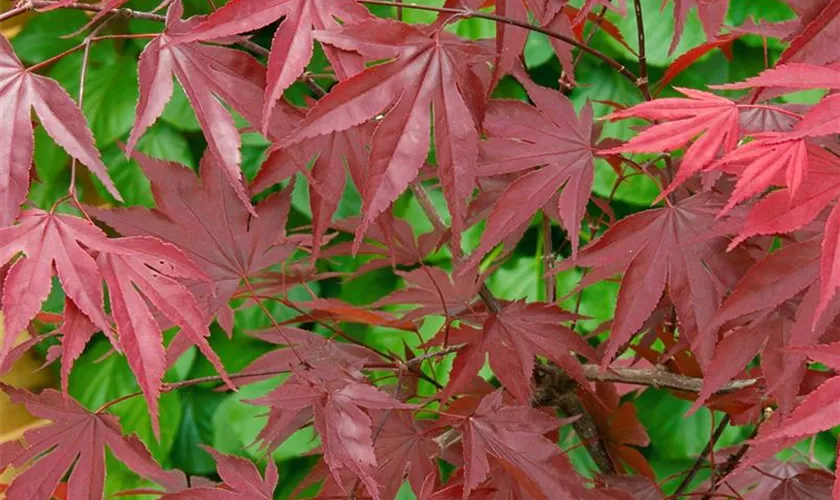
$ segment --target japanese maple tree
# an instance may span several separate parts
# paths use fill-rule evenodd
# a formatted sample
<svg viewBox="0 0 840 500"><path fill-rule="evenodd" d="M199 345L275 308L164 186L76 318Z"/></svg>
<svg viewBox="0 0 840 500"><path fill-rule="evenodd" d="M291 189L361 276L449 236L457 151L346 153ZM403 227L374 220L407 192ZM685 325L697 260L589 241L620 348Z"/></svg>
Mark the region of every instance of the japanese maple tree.
<svg viewBox="0 0 840 500"><path fill-rule="evenodd" d="M18 0L2 3L0 45L0 370L2 394L37 421L19 433L0 435L0 494L13 500L132 498L199 499L343 498L350 499L636 499L721 498L840 499L836 461L840 403L840 0L425 0L415 3L387 0ZM35 359L54 384L35 387L20 372L24 358Z"/></svg>

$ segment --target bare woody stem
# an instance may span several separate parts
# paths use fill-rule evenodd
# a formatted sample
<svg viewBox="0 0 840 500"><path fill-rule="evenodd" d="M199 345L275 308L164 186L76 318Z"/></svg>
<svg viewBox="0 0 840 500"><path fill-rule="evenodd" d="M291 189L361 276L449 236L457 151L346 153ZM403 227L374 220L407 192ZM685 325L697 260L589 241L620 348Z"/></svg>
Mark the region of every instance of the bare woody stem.
<svg viewBox="0 0 840 500"><path fill-rule="evenodd" d="M455 15L465 18L479 18L510 25L536 32L561 41L602 60L635 85L639 85L639 78L618 61L599 51L575 39L545 28L526 22L498 15L477 11L464 9L428 6L383 0L359 0L363 4L398 7L409 9L422 10Z"/></svg>
<svg viewBox="0 0 840 500"><path fill-rule="evenodd" d="M2 22L17 16L26 12L30 9L25 6L19 6L4 13L0 14L0 22Z"/></svg>
<svg viewBox="0 0 840 500"><path fill-rule="evenodd" d="M640 65L638 82L637 83L646 101L650 101L652 98L649 87L649 81L646 52L646 43L643 14L642 11L641 0L634 0L636 23L637 23L639 64Z"/></svg>
<svg viewBox="0 0 840 500"><path fill-rule="evenodd" d="M161 15L155 14L123 8L111 10L112 15L152 21L165 22L165 17ZM102 6L98 4L89 4L77 2L60 6L63 8L92 12L99 12L103 10ZM47 8L55 6L56 1L33 0L28 3L35 9Z"/></svg>
<svg viewBox="0 0 840 500"><path fill-rule="evenodd" d="M723 418L711 437L711 438L691 468L685 476L673 494L673 498L679 498L688 488L691 482L702 467L707 458L710 454L726 428L729 424L731 419L727 413Z"/></svg>

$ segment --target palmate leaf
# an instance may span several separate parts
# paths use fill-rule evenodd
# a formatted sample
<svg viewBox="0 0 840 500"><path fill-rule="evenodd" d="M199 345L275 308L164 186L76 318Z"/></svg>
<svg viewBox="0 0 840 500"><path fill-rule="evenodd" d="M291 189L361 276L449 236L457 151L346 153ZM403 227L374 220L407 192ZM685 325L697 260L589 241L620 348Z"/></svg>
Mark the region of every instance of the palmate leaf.
<svg viewBox="0 0 840 500"><path fill-rule="evenodd" d="M291 203L288 190L269 197L253 209L258 216L254 218L238 199L235 189L231 187L213 154L206 154L200 165L199 177L187 167L174 163L152 159L137 153L132 154L150 180L157 209L125 208L108 210L87 206L88 213L125 236L151 236L175 245L182 249L209 280L195 280L187 285L208 315L214 315L227 306L242 279L252 278L260 271L285 260L297 246L298 242L285 240L285 227Z"/></svg>
<svg viewBox="0 0 840 500"><path fill-rule="evenodd" d="M363 190L368 172L368 150L372 129L365 125L309 139L289 148L272 149L250 187L257 193L301 171L307 172L310 182L310 205L313 226L312 233L312 262L318 259L324 238L342 198L346 184L346 171L348 170L355 186ZM304 170L312 159L311 173Z"/></svg>
<svg viewBox="0 0 840 500"><path fill-rule="evenodd" d="M466 325L450 330L445 328L429 344L442 345L448 338L450 345L464 344L454 360L449 383L439 397L446 399L467 389L488 358L494 373L516 399L524 404L530 401L532 393L531 380L536 356L543 356L555 362L578 381L585 384L585 377L578 361L570 351L580 354L591 360L598 359L595 351L576 333L560 324L576 317L550 304L514 302L505 306L497 313L489 315L480 330Z"/></svg>
<svg viewBox="0 0 840 500"><path fill-rule="evenodd" d="M478 123L482 122L484 87L475 67L488 61L491 54L480 45L466 42L440 30L429 33L419 28L385 20L362 22L336 30L316 32L316 39L331 46L359 52L369 59L394 59L387 63L374 66L340 83L310 111L294 132L279 143L280 148L290 146L309 138L347 129L368 121L386 109L391 108L374 130L369 162L370 170L364 192L363 220L357 231L357 244L373 222L417 176L429 150L429 123L434 125L438 172L453 219L453 232L457 236L463 228L467 198L473 190L478 152Z"/></svg>
<svg viewBox="0 0 840 500"><path fill-rule="evenodd" d="M208 277L178 248L152 237L108 239L102 231L81 218L30 209L23 214L18 225L0 229L0 263L6 264L20 251L24 254L11 267L3 282L3 305L6 331L22 332L37 313L50 291L52 274L57 274L68 297L67 316L63 327L65 335L63 342L68 353L62 375L64 388L73 362L96 329L102 330L119 349L125 353L149 404L154 427L157 431L157 406L165 365L161 328L151 312L150 304L184 333L202 351L225 378L224 368L206 340L209 335L207 316L199 307L194 296L177 280L186 279L205 281ZM104 312L102 283L107 285L118 336L112 336L110 322ZM16 340L16 335L6 335L0 359L5 358Z"/></svg>
<svg viewBox="0 0 840 500"><path fill-rule="evenodd" d="M233 117L221 102L225 102L253 124L260 123L266 69L253 58L244 52L218 45L205 45L198 42L179 42L177 36L199 23L202 18L182 20L183 8L180 0L175 0L170 6L167 14L165 31L147 45L140 57L138 73L140 95L135 121L127 146L129 154L143 133L160 117L173 92L173 76L182 85L208 142L208 150L234 190L241 203L255 216L240 168L241 158L241 139ZM285 113L290 108L282 107L283 112L277 112L268 127L268 133L273 136L284 135L290 121Z"/></svg>
<svg viewBox="0 0 840 500"><path fill-rule="evenodd" d="M102 275L94 259L83 247L100 249L108 244L105 234L99 229L80 218L50 213L38 210L30 210L23 213L18 225L0 229L0 265L5 265L20 251L26 256L17 260L3 280L3 309L6 333L0 358L5 357L17 337L37 314L50 292L52 274L57 275L69 299L100 329L107 332L111 329L103 309Z"/></svg>
<svg viewBox="0 0 840 500"><path fill-rule="evenodd" d="M279 478L277 467L273 460L269 458L264 477L262 478L255 465L245 459L228 455L224 455L210 448L205 448L216 460L218 473L223 481L223 485L213 487L205 486L195 487L178 492L164 495L160 500L272 500L274 496L274 491L277 487Z"/></svg>
<svg viewBox="0 0 840 500"><path fill-rule="evenodd" d="M557 428L559 421L554 417L528 406L514 406L503 403L503 391L496 391L483 398L473 415L466 419L462 425L464 443L463 450L465 460L463 498L468 498L471 491L476 490L491 472L490 459L498 461L505 470L517 479L519 486L533 498L543 499L556 498L589 498L590 494L585 487L566 456L562 454L556 444L545 438L544 434Z"/></svg>
<svg viewBox="0 0 840 500"><path fill-rule="evenodd" d="M727 291L749 266L752 260L745 251L725 252L728 241L723 235L727 231L716 218L723 204L721 196L710 193L702 193L685 199L671 206L641 212L621 220L581 251L577 258L561 265L559 272L574 265L594 268L581 285L586 285L623 272L616 310L608 345L601 362L608 364L652 314L666 289L677 310L681 331L693 344L693 352L703 367L709 364L714 346L714 339L706 336L698 343L693 339L710 324Z"/></svg>
<svg viewBox="0 0 840 500"><path fill-rule="evenodd" d="M377 500L381 497L375 476L378 464L373 444L374 423L368 412L372 410L413 409L413 405L402 403L336 364L309 371L299 370L279 387L254 403L272 407L268 422L259 437L269 446L276 446L292 433L312 419L323 444L325 462L337 483L343 485L341 471L349 472L361 481L370 495Z"/></svg>
<svg viewBox="0 0 840 500"><path fill-rule="evenodd" d="M0 34L0 121L3 125L3 132L0 136L0 227L11 225L20 212L20 206L26 198L29 186L29 173L33 158L34 138L30 113L33 108L46 132L68 153L90 169L118 201L123 200L109 176L84 116L67 92L56 81L29 72L18 59L6 37Z"/></svg>
<svg viewBox="0 0 840 500"><path fill-rule="evenodd" d="M433 420L415 419L410 411L401 410L371 411L371 417L378 432L374 444L378 467L374 475L378 484L382 486L381 497L386 498L396 498L403 483L407 480L415 494L419 494L427 477L436 475L437 466L434 459L441 453L439 445L434 439L440 426ZM342 483L338 484L326 465L318 464L302 487L325 480L320 496L325 498L343 496L349 491L355 491L356 497L362 499L371 497L353 474L341 473Z"/></svg>
<svg viewBox="0 0 840 500"><path fill-rule="evenodd" d="M592 107L585 106L579 119L570 101L558 91L536 85L528 77L521 68L516 72L537 108L521 102L509 100L490 101L484 127L489 138L481 143L479 172L483 176L525 172L505 188L489 215L479 248L471 256L464 268L474 267L479 259L518 227L525 223L551 200L562 187L562 192L556 202L557 210L568 231L573 253L577 253L580 226L593 184L594 168L591 140L592 130Z"/></svg>
<svg viewBox="0 0 840 500"><path fill-rule="evenodd" d="M313 31L338 29L341 25L357 23L372 18L367 10L354 0L234 0L176 38L181 43L222 38L258 29L282 18L283 22L275 33L269 58L265 102L262 112L262 128L266 130L273 108L285 90L303 73L313 54ZM328 46L325 51L334 71L342 80L360 71L363 67L358 55Z"/></svg>
<svg viewBox="0 0 840 500"><path fill-rule="evenodd" d="M0 467L11 466L21 469L34 459L33 464L15 478L6 492L6 497L24 500L49 500L53 492L67 472L72 467L68 484L68 498L83 500L99 500L103 498L105 476L105 448L110 449L116 457L138 474L159 484L169 490L182 489L186 484L186 477L179 471L165 471L157 464L139 439L123 436L117 418L106 413L91 413L73 400L54 390L47 390L38 395L3 385L2 390L11 396L14 401L25 406L34 416L50 421L49 425L28 431L24 436L26 446L13 441L0 445Z"/></svg>
<svg viewBox="0 0 840 500"><path fill-rule="evenodd" d="M636 117L664 121L646 129L621 146L603 151L602 154L633 153L646 153L672 151L683 147L690 142L694 141L686 150L684 158L673 182L660 198L672 191L690 177L711 165L720 150L726 153L734 151L738 145L739 135L739 112L735 102L707 92L682 88L676 88L689 98L663 98L643 103L628 109L610 114L609 119L614 120Z"/></svg>

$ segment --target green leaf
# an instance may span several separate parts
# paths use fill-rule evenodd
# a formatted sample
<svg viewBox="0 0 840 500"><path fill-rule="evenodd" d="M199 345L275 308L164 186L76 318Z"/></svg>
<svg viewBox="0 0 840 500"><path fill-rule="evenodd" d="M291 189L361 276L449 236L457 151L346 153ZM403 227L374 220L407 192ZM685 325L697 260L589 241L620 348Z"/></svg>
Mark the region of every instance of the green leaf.
<svg viewBox="0 0 840 500"><path fill-rule="evenodd" d="M161 116L161 119L176 128L183 131L200 131L201 127L189 102L184 91L180 85L176 84L173 87L173 93L172 97L166 106Z"/></svg>
<svg viewBox="0 0 840 500"><path fill-rule="evenodd" d="M685 415L691 406L691 402L677 398L666 391L648 389L634 401L639 410L639 419L647 430L652 444L646 449L651 455L668 460L693 459L702 452L713 432L711 414L705 407L690 416ZM716 448L724 448L742 441L750 435L750 429L732 426L728 426L719 439ZM720 422L723 413L715 413L715 427Z"/></svg>
<svg viewBox="0 0 840 500"><path fill-rule="evenodd" d="M69 385L69 392L72 397L91 410L95 410L107 402L137 391L139 387L132 372L125 358L113 351L109 342L102 337L93 342L76 362L70 376Z"/></svg>
<svg viewBox="0 0 840 500"><path fill-rule="evenodd" d="M139 475L129 469L126 465L116 458L110 450L106 450L106 460L105 464L107 472L105 486L105 498L114 498L119 494L126 491L140 489L154 489L161 490L160 486L139 476ZM161 495L133 495L129 498L133 500L157 500Z"/></svg>
<svg viewBox="0 0 840 500"><path fill-rule="evenodd" d="M113 352L109 343L104 339L99 339L93 343L76 362L70 378L69 394L92 412L105 404L120 397L136 393L139 389L135 378L125 358ZM111 406L108 411L119 417L122 429L125 434L136 434L146 445L157 460L161 461L165 459L173 445L175 437L175 431L180 423L182 413L180 401L176 394L164 393L160 399L160 441L155 438L146 401L141 397L133 397ZM100 361L103 356L108 356Z"/></svg>
<svg viewBox="0 0 840 500"><path fill-rule="evenodd" d="M225 394L201 387L187 387L178 391L183 410L183 414L170 455L172 465L188 474L199 475L209 475L215 471L215 462L209 454L200 447L200 445L212 445L214 433L213 418L218 407L227 396Z"/></svg>
<svg viewBox="0 0 840 500"><path fill-rule="evenodd" d="M129 132L134 119L136 102L139 95L137 85L137 62L134 56L116 54L113 43L100 42L91 46L85 80L83 102L83 110L99 147L109 146L118 138ZM78 102L83 55L81 51L61 59L50 72L50 76L56 79L74 99Z"/></svg>
<svg viewBox="0 0 840 500"><path fill-rule="evenodd" d="M25 24L20 33L11 40L15 52L23 62L31 64L41 62L72 48L82 42L83 34L70 38L62 38L73 33L83 26L90 18L81 11L63 9L39 14Z"/></svg>
<svg viewBox="0 0 840 500"><path fill-rule="evenodd" d="M488 281L488 286L496 297L508 300L525 299L530 302L540 299L542 284L542 268L538 260L530 257L512 257L506 261L504 265L493 274Z"/></svg>
<svg viewBox="0 0 840 500"><path fill-rule="evenodd" d="M162 394L159 402L160 406L160 440L155 438L146 401L141 397L135 397L112 406L109 411L118 416L124 433L129 434L135 433L147 446L155 459L163 463L167 458L174 445L178 429L181 423L183 412L181 399L177 394L169 392Z"/></svg>
<svg viewBox="0 0 840 500"><path fill-rule="evenodd" d="M35 140L34 161L39 182L33 185L29 194L29 200L39 207L47 210L59 199L66 195L70 180L69 155L59 146L53 140L42 127L37 127L34 133Z"/></svg>
<svg viewBox="0 0 840 500"><path fill-rule="evenodd" d="M127 158L122 148L114 144L102 152L103 160L108 168L110 174L127 205L140 205L148 207L154 207L154 200L149 182L136 162ZM192 167L196 165L190 147L186 139L174 129L164 123L156 123L143 135L137 145L136 150L148 156L159 159L172 161ZM98 188L99 194L107 199L111 199L108 193L98 180L94 180Z"/></svg>
<svg viewBox="0 0 840 500"><path fill-rule="evenodd" d="M526 43L524 51L524 57L527 67L531 68L539 66L546 63L552 59L555 55L554 50L550 43L549 38L545 35L533 32L529 36Z"/></svg>
<svg viewBox="0 0 840 500"><path fill-rule="evenodd" d="M663 7L662 0L641 0L644 23L648 64L653 66L666 67L681 54L706 42L706 37L695 9L689 12L679 44L672 55L668 56L668 50L671 45L675 29L673 1L666 1ZM634 41L638 39L636 17L631 13L623 17L613 11L608 11L607 19L615 24L623 36L625 40ZM609 36L601 34L594 38L593 45L599 47L606 43L622 58L633 61L638 59L632 52ZM631 41L630 45L635 48L635 44Z"/></svg>
<svg viewBox="0 0 840 500"><path fill-rule="evenodd" d="M263 396L278 386L287 376L281 376L241 387L237 393L229 395L219 406L213 419L214 425L213 447L223 453L240 453L244 451L252 458L260 458L265 454L255 445L257 436L266 423L268 408L249 403L249 401ZM316 448L320 442L313 428L309 426L296 432L271 454L274 459L279 460L301 456Z"/></svg>

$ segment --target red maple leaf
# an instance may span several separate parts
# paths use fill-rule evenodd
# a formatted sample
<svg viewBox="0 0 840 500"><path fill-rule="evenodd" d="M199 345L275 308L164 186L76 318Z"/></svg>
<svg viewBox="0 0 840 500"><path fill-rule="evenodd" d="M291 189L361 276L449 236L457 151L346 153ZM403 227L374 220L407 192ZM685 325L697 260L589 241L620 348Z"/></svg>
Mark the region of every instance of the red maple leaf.
<svg viewBox="0 0 840 500"><path fill-rule="evenodd" d="M592 108L587 106L578 119L570 101L558 91L536 85L519 72L520 77L536 107L519 101L505 100L491 101L483 127L490 138L481 144L481 176L527 171L537 166L541 168L527 172L509 185L502 193L489 216L480 246L472 255L464 267L472 268L482 256L518 227L527 221L562 189L562 193L557 200L557 209L568 231L573 250L577 251L581 220L584 216L594 177L593 155L591 143L592 127Z"/></svg>
<svg viewBox="0 0 840 500"><path fill-rule="evenodd" d="M409 272L396 271L398 275L404 279L407 285L406 289L398 290L376 302L373 307L398 304L415 305L420 307L405 314L403 318L410 321L419 320L427 316L443 314L449 318L454 318L469 310L479 292L480 284L474 277L468 274L457 275L451 279L442 269L422 267Z"/></svg>
<svg viewBox="0 0 840 500"><path fill-rule="evenodd" d="M258 217L253 217L237 198L237 194L225 179L213 155L207 153L200 164L199 177L188 167L132 153L150 181L157 208L151 209L137 207L108 210L87 206L88 213L125 236L151 236L176 245L185 252L209 279L210 283L204 281L186 283L210 317L226 306L242 280L252 278L260 271L286 259L297 246L297 242L285 240L285 225L290 207L290 191L285 191L267 198L254 209Z"/></svg>
<svg viewBox="0 0 840 500"><path fill-rule="evenodd" d="M502 391L498 390L483 398L475 412L460 424L463 435L463 451L465 460L463 498L466 498L488 478L491 470L491 459L495 459L518 483L532 498L544 499L557 498L588 498L589 494L567 457L563 454L555 443L545 438L544 434L556 429L561 424L555 417L528 406L510 406L503 402Z"/></svg>
<svg viewBox="0 0 840 500"><path fill-rule="evenodd" d="M675 33L670 47L669 52L673 52L676 48L683 32L689 11L692 7L696 7L705 32L708 39L712 40L716 38L725 20L729 4L729 0L673 0L675 5L674 9L675 23Z"/></svg>
<svg viewBox="0 0 840 500"><path fill-rule="evenodd" d="M670 192L691 176L709 166L721 150L727 153L735 150L740 139L738 106L732 101L707 92L683 88L676 88L689 98L663 98L643 103L609 115L609 119L614 120L636 117L652 120L661 120L665 122L652 125L621 146L602 151L603 154L631 153L656 153L680 149L693 140L694 141L686 150L677 175L667 190L660 195L660 199Z"/></svg>
<svg viewBox="0 0 840 500"><path fill-rule="evenodd" d="M384 20L370 20L336 30L316 32L316 39L329 45L358 52L373 60L393 59L387 63L376 65L340 83L309 112L306 118L294 132L279 143L278 147L286 147L309 138L347 129L367 121L389 109L374 131L370 156L370 171L364 191L363 220L357 231L357 244L371 224L417 176L426 158L429 147L429 123L434 125L438 172L453 219L453 233L459 235L466 212L465 201L473 191L478 149L478 124L482 122L484 86L474 67L487 61L490 55L482 46L464 41L444 31L436 30L429 33L417 27Z"/></svg>
<svg viewBox="0 0 840 500"><path fill-rule="evenodd" d="M233 117L220 100L228 104L252 124L259 123L265 83L265 68L255 59L241 51L217 45L204 45L198 42L180 43L177 37L200 22L202 18L192 18L182 22L183 8L181 0L175 0L170 6L167 14L165 31L146 46L139 60L138 76L140 93L134 125L126 148L130 154L140 137L161 115L173 92L173 75L184 89L207 140L209 153L215 157L214 165L221 169L241 202L254 214L240 168L241 156L240 151L241 139ZM271 136L279 136L288 131L290 109L283 106L284 113L277 113L269 131Z"/></svg>
<svg viewBox="0 0 840 500"><path fill-rule="evenodd" d="M223 38L261 28L283 18L283 22L275 32L268 62L265 102L263 112L262 126L265 130L275 104L282 96L284 91L303 73L313 54L314 31L334 30L345 24L353 24L370 19L371 15L364 7L354 0L233 0L200 22L174 38L180 43ZM327 46L324 51L339 79L345 79L364 68L357 55Z"/></svg>
<svg viewBox="0 0 840 500"><path fill-rule="evenodd" d="M340 366L323 366L313 369L297 371L279 387L254 403L271 407L268 423L258 437L269 447L277 446L297 429L314 417L314 426L321 438L324 453L323 458L338 484L342 484L341 472L346 469L361 480L370 495L375 499L381 498L375 475L377 468L377 461L373 445L373 421L366 410L413 409L412 405L402 403L371 385L360 375Z"/></svg>
<svg viewBox="0 0 840 500"><path fill-rule="evenodd" d="M836 52L837 33L840 28L840 0L788 0L790 5L798 15L798 23L793 24L793 28L786 33L786 39L790 43L779 59L779 63L796 62L806 62L814 64L827 64L840 61L840 57Z"/></svg>
<svg viewBox="0 0 840 500"><path fill-rule="evenodd" d="M278 484L279 478L277 467L273 459L269 457L264 478L260 477L259 471L254 464L240 457L222 454L208 447L203 448L214 457L217 464L217 471L224 484L216 487L200 486L165 495L160 500L273 500L275 490Z"/></svg>
<svg viewBox="0 0 840 500"><path fill-rule="evenodd" d="M650 440L646 430L637 417L636 407L631 401L621 403L618 392L614 384L599 382L595 384L595 392L578 391L582 401L594 420L600 437L613 462L621 473L628 473L623 464L629 465L633 472L651 479L655 478L654 472L647 460L636 448L649 446Z"/></svg>
<svg viewBox="0 0 840 500"><path fill-rule="evenodd" d="M720 386L740 373L758 352L762 353L762 371L768 383L768 392L776 398L783 416L789 414L800 391L805 374L805 355L786 351L812 345L824 338L834 336L837 327L831 323L840 305L835 299L828 307L831 311L821 316L816 323L812 320L821 300L818 284L820 252L818 239L813 239L787 245L761 260L748 271L734 288L702 335L714 334L720 328L726 335L716 347L714 358L708 367L703 389L695 404L695 409Z"/></svg>
<svg viewBox="0 0 840 500"><path fill-rule="evenodd" d="M403 483L407 480L416 494L420 494L425 480L430 474L434 476L438 470L434 459L440 454L440 448L434 437L433 431L439 426L435 421L415 419L410 411L400 410L372 411L371 416L378 431L374 437L374 445L378 466L375 475L377 483L382 486L381 497L386 498L395 498ZM342 474L343 484L338 484L325 465L319 463L300 488L323 481L324 485L319 494L321 498L344 497L347 491L355 491L356 498L373 498L361 487L359 480L351 474Z"/></svg>
<svg viewBox="0 0 840 500"><path fill-rule="evenodd" d="M720 197L710 192L689 197L672 206L641 212L621 220L581 251L577 259L563 264L558 271L576 265L594 268L582 284L589 284L623 272L609 343L602 360L608 364L651 315L666 289L676 308L682 333L691 340L710 323L725 294L752 261L746 253L725 252L728 240L721 235L724 231L716 217L722 205ZM693 345L695 355L704 367L711 359L714 340L707 337L705 343Z"/></svg>
<svg viewBox="0 0 840 500"><path fill-rule="evenodd" d="M395 217L388 212L383 212L367 232L367 240L357 246L349 242L335 244L323 250L322 257L327 258L342 255L351 255L355 250L357 255L373 256L374 258L360 266L353 274L362 274L386 266L411 266L421 263L425 257L437 249L445 235L435 231L415 237L412 227L404 220ZM333 227L343 232L350 233L357 233L362 223L361 217L353 217L334 222Z"/></svg>
<svg viewBox="0 0 840 500"><path fill-rule="evenodd" d="M382 363L381 357L369 349L363 346L331 340L309 331L287 326L280 326L279 329L275 328L249 333L254 337L273 344L285 346L284 348L271 351L263 355L238 373L243 376L253 375L246 380L238 379L243 383L249 383L274 376L278 373L303 368L302 361L311 367L324 366L341 366L353 370L359 370L367 364Z"/></svg>
<svg viewBox="0 0 840 500"><path fill-rule="evenodd" d="M257 193L301 171L305 172L310 182L309 190L312 219L312 261L317 260L327 230L332 222L332 218L344 194L346 183L346 170L348 170L355 185L360 190L364 188L368 172L368 148L371 132L370 127L361 126L316 137L287 148L272 149L250 187ZM312 160L311 172L304 170Z"/></svg>
<svg viewBox="0 0 840 500"><path fill-rule="evenodd" d="M80 218L32 210L24 212L18 225L0 229L0 263L6 263L20 251L27 257L17 259L4 280L3 307L7 331L22 332L50 293L52 272L57 274L70 301L70 316L65 318L66 337L63 342L68 354L63 371L64 387L73 361L81 352L95 329L100 329L124 352L147 398L154 426L157 430L157 403L165 364L160 326L149 309L150 303L183 332L211 361L223 375L225 370L205 339L209 335L207 316L198 306L194 296L178 280L206 281L206 275L176 247L151 237L109 239L96 227ZM102 282L108 285L111 307L119 336L115 338L104 312ZM5 358L17 336L9 334L5 339L1 358ZM87 318L73 317L77 311ZM89 251L97 252L95 258Z"/></svg>
<svg viewBox="0 0 840 500"><path fill-rule="evenodd" d="M543 356L553 361L582 383L586 380L579 362L569 351L574 351L594 361L597 357L593 349L577 333L560 325L575 318L555 306L547 304L516 302L504 306L497 314L489 314L481 330L465 325L450 330L446 328L431 341L430 345L442 345L448 336L449 345L465 344L457 353L450 376L450 381L440 396L444 399L461 392L469 385L488 359L494 373L508 390L523 404L529 403L532 392L531 383L535 356Z"/></svg>
<svg viewBox="0 0 840 500"><path fill-rule="evenodd" d="M749 78L742 82L717 85L710 86L715 89L736 90L764 87L795 90L814 89L840 89L840 65L819 65L803 63L790 63L778 65L762 72L757 76Z"/></svg>
<svg viewBox="0 0 840 500"><path fill-rule="evenodd" d="M68 499L103 499L105 475L105 451L106 445L116 457L133 471L171 490L182 489L187 480L180 471L165 471L157 464L139 439L123 436L117 417L103 413L91 413L72 399L56 391L49 389L38 395L3 385L2 389L18 404L23 404L32 415L50 421L50 424L27 431L24 435L25 445L12 441L0 445L0 467L11 466L22 469L32 461L32 465L15 477L6 493L7 498L25 500L48 500L72 466L68 484Z"/></svg>
<svg viewBox="0 0 840 500"><path fill-rule="evenodd" d="M49 294L52 285L51 276L56 275L61 283L68 298L100 329L106 332L110 332L110 324L103 310L102 275L93 257L87 252L86 248L100 249L109 244L105 234L87 221L73 216L50 213L39 210L27 210L21 216L17 225L0 229L0 267L10 262L13 257L21 251L25 256L16 260L3 281L2 304L7 334L4 339L0 359L5 357L17 338L15 334L24 331L29 323L36 315Z"/></svg>
<svg viewBox="0 0 840 500"><path fill-rule="evenodd" d="M195 298L179 280L207 280L206 275L177 247L151 237L131 237L112 240L110 248L98 254L97 263L108 288L112 312L119 336L119 345L125 354L147 401L154 431L158 432L158 404L166 362L160 326L149 306L151 305L176 326L180 327L181 334L197 346L218 371L229 387L235 387L227 376L221 361L212 349L206 339L210 334L207 315L199 306Z"/></svg>
<svg viewBox="0 0 840 500"><path fill-rule="evenodd" d="M0 227L11 225L19 214L21 204L25 201L29 186L29 174L34 152L34 134L30 115L33 108L40 119L40 123L56 143L93 172L117 200L123 200L109 176L84 115L61 85L54 80L37 75L27 70L17 57L6 37L0 33L0 111L0 120L3 124L3 132L0 136Z"/></svg>

